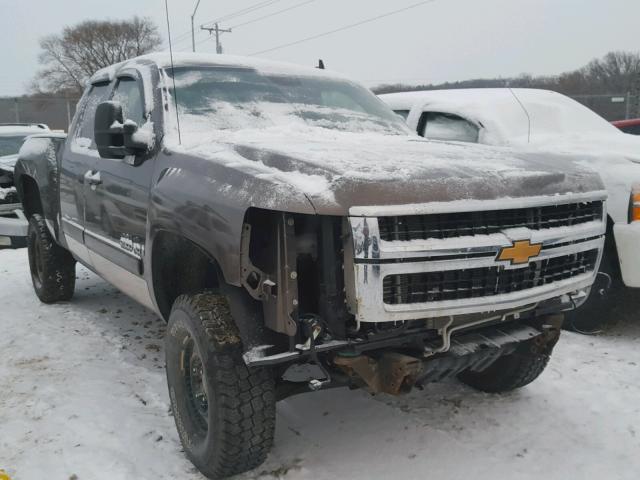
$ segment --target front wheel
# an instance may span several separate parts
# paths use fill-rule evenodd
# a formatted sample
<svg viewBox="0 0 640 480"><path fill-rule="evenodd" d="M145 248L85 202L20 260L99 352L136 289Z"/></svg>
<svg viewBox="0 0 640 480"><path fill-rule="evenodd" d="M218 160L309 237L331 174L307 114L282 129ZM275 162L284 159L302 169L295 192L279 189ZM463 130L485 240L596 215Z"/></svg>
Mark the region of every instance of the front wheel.
<svg viewBox="0 0 640 480"><path fill-rule="evenodd" d="M170 315L166 338L166 368L173 415L185 453L198 469L209 478L220 479L255 468L264 461L273 443L275 420L275 380L270 370L263 368L248 368L242 357L241 343L226 298L211 293L180 296L175 302Z"/></svg>
<svg viewBox="0 0 640 480"><path fill-rule="evenodd" d="M491 393L501 393L520 388L534 381L544 370L550 358L551 349L541 350L534 342L528 341L518 346L515 352L502 356L485 369L480 371L466 370L459 374L458 378L464 383L480 391Z"/></svg>
<svg viewBox="0 0 640 480"><path fill-rule="evenodd" d="M68 251L57 244L50 233L43 217L38 214L33 214L29 221L27 242L30 271L33 285L37 296L43 303L53 303L59 301L67 301L72 298L75 287L75 267L76 261Z"/></svg>

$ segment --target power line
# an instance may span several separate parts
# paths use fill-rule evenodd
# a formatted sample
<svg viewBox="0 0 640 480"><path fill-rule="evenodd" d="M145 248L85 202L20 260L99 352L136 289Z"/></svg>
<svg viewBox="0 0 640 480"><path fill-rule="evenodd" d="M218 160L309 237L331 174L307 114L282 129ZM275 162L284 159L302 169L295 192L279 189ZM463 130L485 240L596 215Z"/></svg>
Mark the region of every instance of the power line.
<svg viewBox="0 0 640 480"><path fill-rule="evenodd" d="M232 25L231 30L250 24L284 13L301 7L308 4L317 1L315 0L307 0L303 2L271 13L233 26ZM197 42L196 41L196 46L214 39L214 36L209 36Z"/></svg>
<svg viewBox="0 0 640 480"><path fill-rule="evenodd" d="M373 17L354 23L347 25L325 32L298 40L249 54L251 56L270 52L299 44L346 30L365 24L418 7L426 4L435 2L437 0L425 0L400 9L395 10Z"/></svg>
<svg viewBox="0 0 640 480"><path fill-rule="evenodd" d="M265 15L246 22L235 25L230 28L234 29L266 19L298 8L313 2L317 0L308 0L303 2L274 12L270 14Z"/></svg>
<svg viewBox="0 0 640 480"><path fill-rule="evenodd" d="M204 26L229 20L252 12L266 7L281 1L282 0L266 0L261 2L256 3L237 11L228 14L209 21L203 23L201 26Z"/></svg>
<svg viewBox="0 0 640 480"><path fill-rule="evenodd" d="M235 18L269 6L282 0L264 0L244 8L205 22L199 25L202 27ZM182 33L173 38L173 44L177 45L188 40L191 33L190 30ZM165 41L162 46L162 50L167 48L167 42ZM210 39L208 38L196 44L204 43L202 42Z"/></svg>

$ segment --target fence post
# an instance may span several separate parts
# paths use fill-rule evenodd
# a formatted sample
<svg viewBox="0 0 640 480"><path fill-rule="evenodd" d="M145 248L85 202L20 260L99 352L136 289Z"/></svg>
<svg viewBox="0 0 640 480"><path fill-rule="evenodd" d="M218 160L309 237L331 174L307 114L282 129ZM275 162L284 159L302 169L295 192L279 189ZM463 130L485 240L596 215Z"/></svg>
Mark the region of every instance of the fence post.
<svg viewBox="0 0 640 480"><path fill-rule="evenodd" d="M626 95L625 115L625 119L629 119L630 117L630 110L631 104L630 106L631 99L631 95L629 91L628 91Z"/></svg>

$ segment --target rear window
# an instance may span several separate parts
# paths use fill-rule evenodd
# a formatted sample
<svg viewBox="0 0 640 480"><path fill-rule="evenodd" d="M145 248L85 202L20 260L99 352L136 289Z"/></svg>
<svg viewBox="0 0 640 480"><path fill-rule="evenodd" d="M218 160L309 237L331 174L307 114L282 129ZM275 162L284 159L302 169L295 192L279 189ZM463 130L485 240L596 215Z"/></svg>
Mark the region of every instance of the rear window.
<svg viewBox="0 0 640 480"><path fill-rule="evenodd" d="M426 112L423 113L418 126L418 133L423 137L436 140L469 142L477 144L479 136L479 130L478 126L459 116L452 114L440 112Z"/></svg>

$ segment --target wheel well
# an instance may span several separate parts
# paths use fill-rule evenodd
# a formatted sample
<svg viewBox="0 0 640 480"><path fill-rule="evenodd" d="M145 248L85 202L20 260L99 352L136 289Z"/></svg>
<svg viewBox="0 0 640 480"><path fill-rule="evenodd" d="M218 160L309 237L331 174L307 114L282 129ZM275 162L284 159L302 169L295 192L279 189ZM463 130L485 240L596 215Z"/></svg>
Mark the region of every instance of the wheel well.
<svg viewBox="0 0 640 480"><path fill-rule="evenodd" d="M189 240L176 234L165 232L161 232L156 235L153 243L152 256L152 280L157 304L164 318L168 319L173 304L176 298L181 295L209 290L218 291L220 286L221 272L216 262L197 245Z"/></svg>
<svg viewBox="0 0 640 480"><path fill-rule="evenodd" d="M618 254L613 231L614 223L613 219L607 214L607 225L603 257L602 262L600 267L600 271L603 271L613 276L614 280L621 281L622 279Z"/></svg>
<svg viewBox="0 0 640 480"><path fill-rule="evenodd" d="M22 203L25 215L30 218L34 214L43 214L43 207L38 186L36 182L32 177L24 176L21 181L21 187Z"/></svg>

